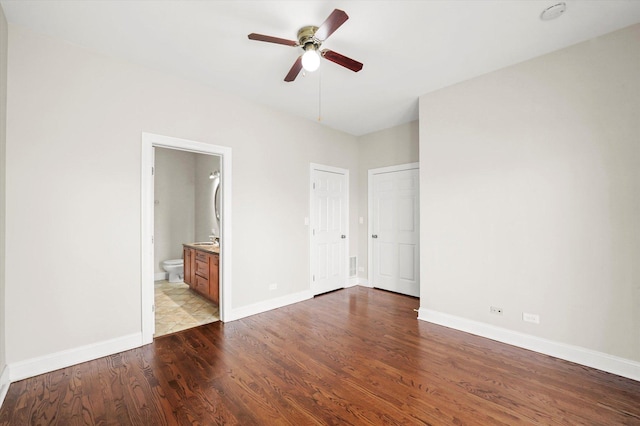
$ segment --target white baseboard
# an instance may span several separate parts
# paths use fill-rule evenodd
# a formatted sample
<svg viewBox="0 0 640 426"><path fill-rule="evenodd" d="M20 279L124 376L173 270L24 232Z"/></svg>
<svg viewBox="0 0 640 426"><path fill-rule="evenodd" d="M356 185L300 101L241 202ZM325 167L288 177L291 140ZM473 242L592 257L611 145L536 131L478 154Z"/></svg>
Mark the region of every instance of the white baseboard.
<svg viewBox="0 0 640 426"><path fill-rule="evenodd" d="M369 283L368 279L364 278L358 278L358 280L359 280L357 285L359 285L364 287L373 288L373 284Z"/></svg>
<svg viewBox="0 0 640 426"><path fill-rule="evenodd" d="M476 321L420 307L418 314L418 319L469 333L555 357L632 379L640 382L640 363L635 361L580 347L549 340Z"/></svg>
<svg viewBox="0 0 640 426"><path fill-rule="evenodd" d="M7 393L10 385L9 370L9 366L5 365L2 370L0 374L0 406L1 408Z"/></svg>
<svg viewBox="0 0 640 426"><path fill-rule="evenodd" d="M10 382L13 382L74 365L138 347L142 346L142 337L141 332L129 335L55 353L10 364L9 377Z"/></svg>
<svg viewBox="0 0 640 426"><path fill-rule="evenodd" d="M158 272L154 273L154 281L156 281L167 280L168 278L167 273L165 272Z"/></svg>
<svg viewBox="0 0 640 426"><path fill-rule="evenodd" d="M347 282L344 288L347 288L359 285L360 278L356 277L350 277L352 278L348 278Z"/></svg>
<svg viewBox="0 0 640 426"><path fill-rule="evenodd" d="M261 313L313 298L315 296L310 289L297 293L280 297L262 302L257 303L243 307L234 309L231 314L225 318L225 322L237 320L242 318ZM353 287L358 285L363 286L370 287L367 280L363 278L354 277L354 278L349 279L345 288Z"/></svg>
<svg viewBox="0 0 640 426"><path fill-rule="evenodd" d="M226 322L237 320L246 317L282 307L313 298L313 294L309 289L301 292L280 297L238 308L233 309L230 315L225 318Z"/></svg>

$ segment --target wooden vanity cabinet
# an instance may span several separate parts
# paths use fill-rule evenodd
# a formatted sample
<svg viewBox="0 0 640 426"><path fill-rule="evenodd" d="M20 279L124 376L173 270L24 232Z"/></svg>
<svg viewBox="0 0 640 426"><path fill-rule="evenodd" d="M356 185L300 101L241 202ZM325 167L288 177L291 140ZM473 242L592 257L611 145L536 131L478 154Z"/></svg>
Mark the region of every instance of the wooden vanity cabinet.
<svg viewBox="0 0 640 426"><path fill-rule="evenodd" d="M217 304L219 303L219 254L195 249L184 246L184 282L188 284L195 291Z"/></svg>
<svg viewBox="0 0 640 426"><path fill-rule="evenodd" d="M210 254L209 287L209 298L217 304L219 304L219 254Z"/></svg>

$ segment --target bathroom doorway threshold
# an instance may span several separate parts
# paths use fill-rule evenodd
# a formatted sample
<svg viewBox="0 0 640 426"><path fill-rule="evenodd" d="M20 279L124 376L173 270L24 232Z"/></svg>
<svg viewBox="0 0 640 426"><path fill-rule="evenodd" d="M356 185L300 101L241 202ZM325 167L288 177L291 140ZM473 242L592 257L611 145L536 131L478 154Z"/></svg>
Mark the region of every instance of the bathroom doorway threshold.
<svg viewBox="0 0 640 426"><path fill-rule="evenodd" d="M227 315L231 314L232 262L231 208L232 202L232 168L231 148L195 141L147 133L142 133L141 190L141 220L142 224L141 241L141 259L142 263L141 280L142 344L147 344L153 341L155 330L154 271L154 186L154 148L166 148L202 154L217 155L221 157L221 179L224 184L221 196L221 207L220 236L221 240L220 261L220 290L219 319L224 322Z"/></svg>

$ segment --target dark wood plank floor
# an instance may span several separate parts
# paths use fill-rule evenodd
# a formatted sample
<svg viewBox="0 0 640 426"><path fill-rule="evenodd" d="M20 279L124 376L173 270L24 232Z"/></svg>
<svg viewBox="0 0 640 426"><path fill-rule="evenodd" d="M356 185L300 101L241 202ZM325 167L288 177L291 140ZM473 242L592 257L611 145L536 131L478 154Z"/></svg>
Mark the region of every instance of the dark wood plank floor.
<svg viewBox="0 0 640 426"><path fill-rule="evenodd" d="M188 425L236 424L240 425L479 424L561 424L640 425L640 382L617 376L417 320L414 310L419 300L378 290L356 287L227 324L215 323L156 339L151 345L67 368L12 384L0 413L0 425Z"/></svg>

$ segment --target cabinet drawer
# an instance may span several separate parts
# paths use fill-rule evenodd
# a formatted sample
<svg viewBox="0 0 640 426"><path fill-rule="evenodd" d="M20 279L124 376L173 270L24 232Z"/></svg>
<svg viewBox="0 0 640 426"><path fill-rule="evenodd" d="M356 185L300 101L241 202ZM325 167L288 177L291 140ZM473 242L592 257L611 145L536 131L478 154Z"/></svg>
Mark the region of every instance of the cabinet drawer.
<svg viewBox="0 0 640 426"><path fill-rule="evenodd" d="M205 261L206 262L208 258L208 254L200 251L195 251L196 256L196 260L203 261Z"/></svg>
<svg viewBox="0 0 640 426"><path fill-rule="evenodd" d="M209 275L209 266L208 261L202 261L198 259L197 259L195 263L196 265L195 271L196 275L197 275L204 277L208 277Z"/></svg>
<svg viewBox="0 0 640 426"><path fill-rule="evenodd" d="M209 294L209 280L196 274L195 279L195 284L194 289L204 295L208 296Z"/></svg>

